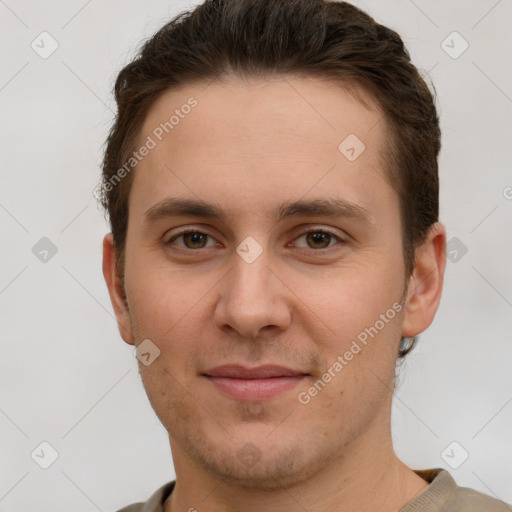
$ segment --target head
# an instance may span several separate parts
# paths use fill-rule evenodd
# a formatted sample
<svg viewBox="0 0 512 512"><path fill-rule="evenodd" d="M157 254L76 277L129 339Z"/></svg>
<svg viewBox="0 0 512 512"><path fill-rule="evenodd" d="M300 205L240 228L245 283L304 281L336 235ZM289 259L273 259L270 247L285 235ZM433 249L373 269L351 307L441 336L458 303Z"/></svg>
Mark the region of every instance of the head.
<svg viewBox="0 0 512 512"><path fill-rule="evenodd" d="M122 69L114 86L118 112L107 142L103 166L102 202L108 213L112 233L104 240L104 271L123 340L138 346L147 338L160 354L150 365L139 365L151 403L169 433L174 449L214 472L242 485L282 485L305 475L304 470L342 453L349 444L367 434L376 441L388 422L395 365L413 347L403 342L428 328L437 309L443 284L445 233L438 221L438 165L440 131L432 94L412 63L399 35L348 3L317 0L209 1L169 22L144 44L135 60ZM219 391L208 376L213 367L234 363L252 367L267 364L289 365L303 374L296 385L274 397L260 400L232 398ZM257 453L257 464L244 464L243 449Z"/></svg>

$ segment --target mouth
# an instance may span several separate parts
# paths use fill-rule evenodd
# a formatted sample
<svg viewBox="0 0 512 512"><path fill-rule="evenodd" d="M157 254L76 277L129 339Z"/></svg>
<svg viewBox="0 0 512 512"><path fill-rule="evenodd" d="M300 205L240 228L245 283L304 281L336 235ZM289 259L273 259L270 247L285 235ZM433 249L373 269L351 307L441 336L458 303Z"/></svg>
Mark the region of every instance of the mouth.
<svg viewBox="0 0 512 512"><path fill-rule="evenodd" d="M306 378L309 374L286 367L274 365L265 365L253 368L247 368L241 365L224 365L212 369L202 374L221 394L230 398L238 400L255 401L268 399L272 398L293 388Z"/></svg>

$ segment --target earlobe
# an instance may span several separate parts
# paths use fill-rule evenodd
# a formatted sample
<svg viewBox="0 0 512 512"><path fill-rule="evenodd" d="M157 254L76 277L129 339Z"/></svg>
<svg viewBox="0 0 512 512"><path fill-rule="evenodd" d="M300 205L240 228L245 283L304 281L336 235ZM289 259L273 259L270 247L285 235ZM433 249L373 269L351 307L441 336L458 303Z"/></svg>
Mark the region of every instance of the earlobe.
<svg viewBox="0 0 512 512"><path fill-rule="evenodd" d="M124 298L122 283L117 271L116 264L116 250L113 238L112 233L107 233L103 240L103 263L102 265L103 273L107 286L121 336L126 343L133 345L134 343L128 310Z"/></svg>
<svg viewBox="0 0 512 512"><path fill-rule="evenodd" d="M446 234L444 226L437 222L430 227L428 237L424 244L417 248L415 266L409 284L405 305L405 313L402 328L402 337L413 337L424 331L432 323L438 308L441 297L446 260L445 248L446 244Z"/></svg>

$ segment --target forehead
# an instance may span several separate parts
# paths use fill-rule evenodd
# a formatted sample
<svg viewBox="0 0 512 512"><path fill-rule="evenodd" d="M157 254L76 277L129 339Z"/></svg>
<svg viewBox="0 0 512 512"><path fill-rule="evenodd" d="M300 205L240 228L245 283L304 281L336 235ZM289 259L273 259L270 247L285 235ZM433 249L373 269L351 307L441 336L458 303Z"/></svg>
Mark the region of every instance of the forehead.
<svg viewBox="0 0 512 512"><path fill-rule="evenodd" d="M261 212L275 208L276 201L298 199L310 191L314 197L326 197L338 190L342 198L363 205L370 204L380 195L381 200L394 201L384 171L384 146L386 131L381 112L370 95L362 89L357 90L357 97L346 89L332 82L311 78L286 76L286 77L243 80L237 79L189 84L165 92L152 106L147 114L138 138L139 147L151 140L152 148L136 167L131 196L138 203L137 208L144 211L169 195L193 197L206 201L212 199L217 204L221 198L227 210L246 207Z"/></svg>
<svg viewBox="0 0 512 512"><path fill-rule="evenodd" d="M370 144L377 142L381 130L373 130L383 119L382 112L369 92L352 81L335 83L331 80L289 75L278 77L246 78L227 77L211 82L199 82L185 85L165 91L149 109L141 130L141 135L153 133L157 139L170 135L178 143L181 138L190 139L193 134L197 143L207 144L209 140L226 136L242 141L272 139L280 132L288 138L299 137L314 144L322 143L331 145L350 133L354 133ZM171 127L167 126L167 131L162 125L170 121ZM196 105L192 108L187 107L192 102ZM182 122L187 117L193 121ZM285 136L280 142L287 141Z"/></svg>

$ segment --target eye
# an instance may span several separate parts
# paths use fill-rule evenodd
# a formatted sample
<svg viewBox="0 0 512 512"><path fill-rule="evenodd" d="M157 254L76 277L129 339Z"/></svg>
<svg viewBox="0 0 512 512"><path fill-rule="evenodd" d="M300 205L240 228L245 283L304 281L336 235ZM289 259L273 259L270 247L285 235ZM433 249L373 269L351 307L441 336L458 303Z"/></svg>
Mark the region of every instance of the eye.
<svg viewBox="0 0 512 512"><path fill-rule="evenodd" d="M172 236L166 243L166 245L176 245L180 248L187 250L202 249L216 246L215 239L206 233L196 230L186 230ZM342 243L346 243L346 241L331 231L323 229L314 229L306 232L299 236L295 241L300 240L304 238L307 245L297 245L297 247L302 248L315 250L322 249L327 249L336 245L336 241ZM174 243L181 238L182 244ZM211 244L207 245L210 238Z"/></svg>
<svg viewBox="0 0 512 512"><path fill-rule="evenodd" d="M346 242L342 238L330 231L322 229L316 229L308 231L297 238L296 240L299 240L304 237L307 244L307 247L302 246L302 248L317 250L318 249L325 249L337 244L331 244L331 242L336 241L343 243Z"/></svg>
<svg viewBox="0 0 512 512"><path fill-rule="evenodd" d="M199 231L191 230L183 231L171 237L166 243L166 245L172 245L175 240L181 238L183 242L183 245L177 244L179 248L180 247L187 249L200 249L208 247L206 246L208 238L214 239L209 235Z"/></svg>

